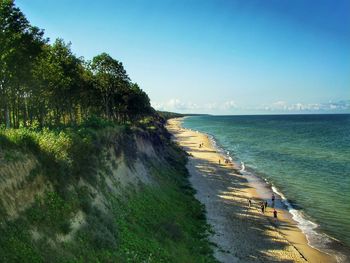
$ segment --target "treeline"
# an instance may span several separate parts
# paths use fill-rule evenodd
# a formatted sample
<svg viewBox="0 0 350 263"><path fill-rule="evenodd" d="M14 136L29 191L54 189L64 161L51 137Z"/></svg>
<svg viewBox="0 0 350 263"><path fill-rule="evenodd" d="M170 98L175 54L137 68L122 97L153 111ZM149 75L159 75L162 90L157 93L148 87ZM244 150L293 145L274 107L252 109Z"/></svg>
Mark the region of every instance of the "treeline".
<svg viewBox="0 0 350 263"><path fill-rule="evenodd" d="M15 128L22 126L36 126L43 127L55 125L76 124L91 116L95 116L122 123L129 121L134 121L153 112L148 96L136 83L132 83L122 63L105 53L95 56L90 62L74 55L69 44L65 43L62 39L57 39L52 45L44 35L43 30L31 25L22 12L17 8L12 0L0 0L0 126Z"/></svg>
<svg viewBox="0 0 350 263"><path fill-rule="evenodd" d="M187 116L186 114L175 113L173 112L161 111L157 111L157 113L159 116L165 120L167 120L173 118L179 118Z"/></svg>

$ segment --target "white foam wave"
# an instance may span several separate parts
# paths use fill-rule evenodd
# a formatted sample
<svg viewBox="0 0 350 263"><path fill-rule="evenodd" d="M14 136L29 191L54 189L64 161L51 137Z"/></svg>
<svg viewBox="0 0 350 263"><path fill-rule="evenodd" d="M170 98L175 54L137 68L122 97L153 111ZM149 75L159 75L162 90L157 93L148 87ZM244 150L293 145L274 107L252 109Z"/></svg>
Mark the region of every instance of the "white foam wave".
<svg viewBox="0 0 350 263"><path fill-rule="evenodd" d="M225 152L223 148L219 146L216 140L213 135L208 134L208 137L211 142L211 143L216 150L218 152L223 155L225 155ZM230 155L226 154L228 157L228 159L232 160L232 158L228 156Z"/></svg>
<svg viewBox="0 0 350 263"><path fill-rule="evenodd" d="M241 167L240 172L244 172L245 170L245 165L243 161L241 161Z"/></svg>
<svg viewBox="0 0 350 263"><path fill-rule="evenodd" d="M293 220L297 222L297 225L300 230L304 233L308 241L308 244L313 247L317 249L323 249L321 250L327 249L327 244L331 243L331 239L326 235L322 233L317 232L316 229L319 225L307 219L303 216L302 212L301 212L297 210L293 207L285 196L274 186L270 187L272 188L273 192L280 196L282 201L292 216Z"/></svg>

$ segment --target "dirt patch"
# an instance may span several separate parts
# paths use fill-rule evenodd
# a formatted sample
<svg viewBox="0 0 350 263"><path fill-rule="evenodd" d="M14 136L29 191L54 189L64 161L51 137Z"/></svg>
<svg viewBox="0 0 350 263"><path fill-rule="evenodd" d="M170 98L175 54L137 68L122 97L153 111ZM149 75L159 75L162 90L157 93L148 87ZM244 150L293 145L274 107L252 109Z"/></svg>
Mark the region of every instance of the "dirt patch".
<svg viewBox="0 0 350 263"><path fill-rule="evenodd" d="M52 188L48 182L40 172L38 168L38 161L32 156L26 155L19 161L14 161L6 163L2 163L0 167L0 202L8 217L12 219L18 216L19 213L29 207L34 201L36 196L44 195L45 190Z"/></svg>

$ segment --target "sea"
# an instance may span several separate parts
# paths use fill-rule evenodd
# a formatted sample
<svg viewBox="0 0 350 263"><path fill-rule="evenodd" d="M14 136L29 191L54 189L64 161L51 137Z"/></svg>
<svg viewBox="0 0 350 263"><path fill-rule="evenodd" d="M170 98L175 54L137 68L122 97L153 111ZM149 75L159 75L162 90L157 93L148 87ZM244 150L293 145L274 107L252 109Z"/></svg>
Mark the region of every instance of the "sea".
<svg viewBox="0 0 350 263"><path fill-rule="evenodd" d="M218 149L239 166L242 174L246 176L248 180L265 188L271 189L279 198L284 208L289 210L290 214L305 234L310 245L329 254L335 254L339 262L350 262L350 120L350 114L322 114L317 115L271 115L241 116L193 116L184 118L182 125L186 128L199 131L208 134Z"/></svg>

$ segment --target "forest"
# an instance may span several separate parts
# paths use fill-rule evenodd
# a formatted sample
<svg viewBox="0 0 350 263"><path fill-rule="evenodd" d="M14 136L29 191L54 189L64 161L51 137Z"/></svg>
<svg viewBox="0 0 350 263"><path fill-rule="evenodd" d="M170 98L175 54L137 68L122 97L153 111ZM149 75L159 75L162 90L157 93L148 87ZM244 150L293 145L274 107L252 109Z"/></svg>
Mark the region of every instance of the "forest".
<svg viewBox="0 0 350 263"><path fill-rule="evenodd" d="M0 127L5 128L36 127L40 128L64 125L76 125L93 116L120 123L132 122L154 112L150 104L149 96L136 83L132 82L121 62L106 53L98 54L89 61L74 54L71 49L71 43L67 43L62 39L57 39L52 43L44 34L44 30L30 24L26 17L15 5L13 0L0 0Z"/></svg>

